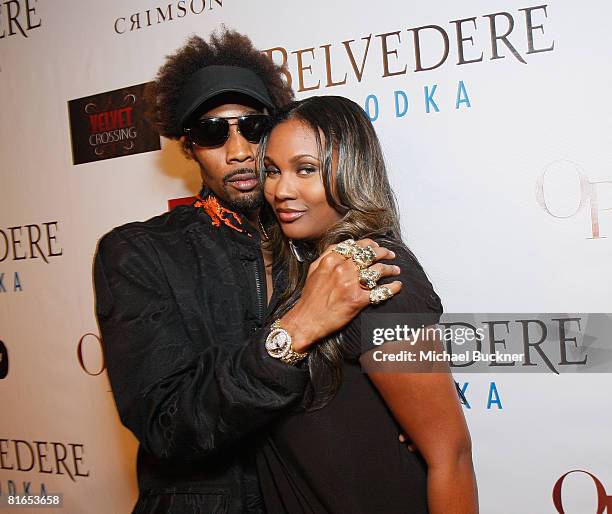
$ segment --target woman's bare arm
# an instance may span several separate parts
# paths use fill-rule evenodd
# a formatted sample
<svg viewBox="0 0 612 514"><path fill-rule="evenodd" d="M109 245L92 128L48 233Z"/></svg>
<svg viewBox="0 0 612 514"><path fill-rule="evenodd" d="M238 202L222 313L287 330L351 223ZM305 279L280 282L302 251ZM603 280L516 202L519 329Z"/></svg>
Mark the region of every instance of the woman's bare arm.
<svg viewBox="0 0 612 514"><path fill-rule="evenodd" d="M387 372L382 369L378 371L370 364L366 369L371 380L379 391L398 422L426 460L428 467L428 502L430 514L478 514L478 494L471 453L471 439L459 400L453 379L446 364L441 367L437 365L436 372ZM386 343L383 347L392 348L399 343ZM362 361L368 358L368 354L364 354Z"/></svg>

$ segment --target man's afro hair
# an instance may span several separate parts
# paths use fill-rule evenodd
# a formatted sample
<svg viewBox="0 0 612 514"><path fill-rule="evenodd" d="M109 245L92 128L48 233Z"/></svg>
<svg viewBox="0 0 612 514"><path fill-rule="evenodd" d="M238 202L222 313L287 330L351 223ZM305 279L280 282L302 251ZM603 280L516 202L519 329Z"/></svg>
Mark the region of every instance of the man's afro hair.
<svg viewBox="0 0 612 514"><path fill-rule="evenodd" d="M145 92L145 100L147 107L147 117L161 135L168 138L177 139L183 134L183 127L180 126L176 117L176 110L182 90L192 74L204 67L212 65L224 65L237 66L250 69L262 79L274 104L278 107L283 106L293 99L293 92L290 86L283 81L281 68L273 63L265 54L254 48L252 43L248 37L235 31L224 28L220 33L211 34L209 43L197 36L190 37L184 46L168 57L165 63L159 70L155 80L147 85Z"/></svg>

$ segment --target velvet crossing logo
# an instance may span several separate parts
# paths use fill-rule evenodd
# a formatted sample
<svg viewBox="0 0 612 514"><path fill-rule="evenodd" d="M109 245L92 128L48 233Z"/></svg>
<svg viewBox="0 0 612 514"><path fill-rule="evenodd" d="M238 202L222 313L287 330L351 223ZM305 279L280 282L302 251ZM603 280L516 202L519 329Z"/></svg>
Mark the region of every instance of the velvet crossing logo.
<svg viewBox="0 0 612 514"><path fill-rule="evenodd" d="M120 89L74 100L68 101L72 142L73 164L80 164L158 150L162 147L159 135L145 119L143 95L146 83Z"/></svg>

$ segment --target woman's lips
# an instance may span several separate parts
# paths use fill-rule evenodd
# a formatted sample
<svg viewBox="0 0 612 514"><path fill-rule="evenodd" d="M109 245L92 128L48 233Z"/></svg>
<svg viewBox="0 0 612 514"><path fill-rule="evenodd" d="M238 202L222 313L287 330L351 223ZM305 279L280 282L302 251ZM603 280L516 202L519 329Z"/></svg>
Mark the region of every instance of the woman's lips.
<svg viewBox="0 0 612 514"><path fill-rule="evenodd" d="M298 219L304 215L307 211L287 210L277 210L276 213L279 220L284 223L290 223Z"/></svg>

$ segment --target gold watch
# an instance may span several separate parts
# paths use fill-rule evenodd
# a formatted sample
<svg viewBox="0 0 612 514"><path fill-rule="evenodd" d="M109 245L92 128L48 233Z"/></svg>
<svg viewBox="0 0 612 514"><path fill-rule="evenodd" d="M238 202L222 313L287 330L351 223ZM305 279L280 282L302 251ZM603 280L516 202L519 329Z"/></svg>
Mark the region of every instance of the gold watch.
<svg viewBox="0 0 612 514"><path fill-rule="evenodd" d="M271 357L278 359L287 364L294 365L304 359L308 354L308 352L301 353L295 352L292 346L292 340L290 334L280 326L280 321L278 318L271 326L271 330L266 339L265 346L266 350Z"/></svg>

